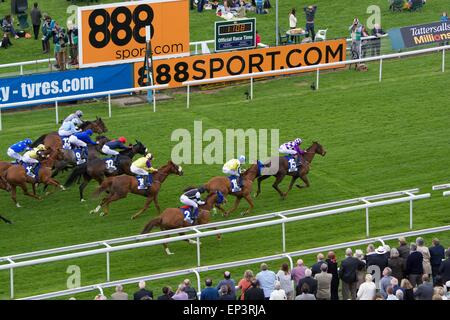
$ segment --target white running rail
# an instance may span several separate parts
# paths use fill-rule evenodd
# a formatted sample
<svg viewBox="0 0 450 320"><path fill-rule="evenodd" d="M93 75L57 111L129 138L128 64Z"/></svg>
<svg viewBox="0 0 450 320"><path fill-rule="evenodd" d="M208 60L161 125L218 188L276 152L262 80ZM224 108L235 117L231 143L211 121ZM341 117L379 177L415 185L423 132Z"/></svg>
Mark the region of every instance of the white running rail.
<svg viewBox="0 0 450 320"><path fill-rule="evenodd" d="M450 183L446 184L438 185L436 185L431 188L435 191L438 190L450 189ZM450 191L444 191L443 194L444 197L449 196L450 196Z"/></svg>

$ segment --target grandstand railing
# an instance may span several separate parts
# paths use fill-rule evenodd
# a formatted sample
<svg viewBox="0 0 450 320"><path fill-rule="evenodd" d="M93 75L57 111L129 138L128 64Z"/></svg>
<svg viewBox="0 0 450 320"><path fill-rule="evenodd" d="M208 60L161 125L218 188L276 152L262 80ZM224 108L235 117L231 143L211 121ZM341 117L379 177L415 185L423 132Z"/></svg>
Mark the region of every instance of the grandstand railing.
<svg viewBox="0 0 450 320"><path fill-rule="evenodd" d="M151 275L101 283L70 289L22 298L18 300L40 300L61 297L99 290L100 294L104 294L103 289L114 287L118 285L124 285L136 283L140 281L149 281L170 278L192 274L196 275L197 285L197 289L199 296L201 291L201 278L200 273L249 265L259 263L279 260L284 259L288 259L291 269L294 267L293 258L296 257L332 250L344 249L349 247L353 248L379 241L384 245L386 241L397 239L400 237L407 237L444 232L450 231L450 225L413 231L380 236L372 238L347 242L308 249L262 257L218 264L200 267L195 267L186 269Z"/></svg>
<svg viewBox="0 0 450 320"><path fill-rule="evenodd" d="M332 63L276 70L252 73L209 79L189 81L182 83L187 89L187 108L190 108L190 87L198 85L220 82L225 82L250 79L250 99L253 99L253 79L259 77L274 76L305 71L316 71L316 91L319 87L320 69L324 68L341 67L347 65L365 63L363 62L379 61L380 65L379 70L379 80L381 83L382 77L382 70L383 60L395 58L411 56L433 52L442 51L442 72L445 72L445 54L446 50L450 49L450 45L407 52L370 57L362 59L350 60ZM111 118L111 95L131 92L153 90L153 93L157 90L167 89L168 85L161 85L157 86L151 86L93 93L68 96L59 98L40 99L36 100L14 103L0 104L0 132L2 129L2 121L1 110L4 108L17 107L48 103L55 103L56 122L59 123L58 106L58 102L92 98L102 96L107 96L108 100L108 105L109 115ZM153 96L153 111L156 112L156 103L155 94Z"/></svg>
<svg viewBox="0 0 450 320"><path fill-rule="evenodd" d="M450 183L446 184L436 185L431 188L435 191L438 190L450 189ZM450 196L450 191L444 191L443 194L444 197L449 196Z"/></svg>
<svg viewBox="0 0 450 320"><path fill-rule="evenodd" d="M278 225L282 226L282 252L286 252L286 232L285 227L287 223L361 210L365 210L366 234L368 238L370 225L369 212L370 208L402 203L409 202L409 228L413 229L413 201L430 198L430 193L418 194L419 189L406 190L352 199L321 205L278 212L264 215L239 219L235 221L225 221L167 231L157 232L151 234L101 241L78 245L9 256L0 258L0 263L8 263L0 265L0 270L10 270L10 296L14 298L14 269L18 268L101 254L106 254L106 280L110 281L110 253L113 252L159 245L184 240L197 239L197 267L201 266L200 238L222 234ZM190 234L168 238L159 239L142 242L142 240L181 233L194 232ZM335 207L333 209L292 217L287 217L294 214L315 211ZM28 258L47 256L53 254L61 254L48 257L33 259ZM269 221L255 222L270 218L277 218ZM213 228L218 229L207 231L201 230ZM91 250L78 251L89 248L95 248ZM232 225L228 228L218 228ZM141 242L135 243L136 240L141 240ZM250 224L244 224L248 222L254 222ZM16 260L29 259L24 261ZM113 244L121 244L116 246Z"/></svg>

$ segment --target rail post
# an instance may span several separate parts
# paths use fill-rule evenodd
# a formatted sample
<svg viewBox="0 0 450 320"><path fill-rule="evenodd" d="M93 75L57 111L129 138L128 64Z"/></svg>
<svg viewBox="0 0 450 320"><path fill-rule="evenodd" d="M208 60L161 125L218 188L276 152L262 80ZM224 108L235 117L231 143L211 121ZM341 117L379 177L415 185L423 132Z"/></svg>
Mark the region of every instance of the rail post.
<svg viewBox="0 0 450 320"><path fill-rule="evenodd" d="M442 52L442 72L445 72L445 49L443 49Z"/></svg>
<svg viewBox="0 0 450 320"><path fill-rule="evenodd" d="M153 112L156 112L156 99L155 92L156 94L155 90L151 90L153 91L152 98L153 96Z"/></svg>
<svg viewBox="0 0 450 320"><path fill-rule="evenodd" d="M190 85L187 85L187 109L189 109L190 105Z"/></svg>
<svg viewBox="0 0 450 320"><path fill-rule="evenodd" d="M251 77L250 80L250 99L253 100L253 77Z"/></svg>
<svg viewBox="0 0 450 320"><path fill-rule="evenodd" d="M58 106L58 102L59 101L55 100L55 108L56 120L56 124L58 124L59 120L59 113Z"/></svg>
<svg viewBox="0 0 450 320"><path fill-rule="evenodd" d="M20 75L21 75L25 74L23 72L23 65L20 65Z"/></svg>
<svg viewBox="0 0 450 320"><path fill-rule="evenodd" d="M319 90L319 82L320 74L320 70L321 69L317 68L316 77L316 90Z"/></svg>
<svg viewBox="0 0 450 320"><path fill-rule="evenodd" d="M2 131L2 110L0 107L0 131Z"/></svg>
<svg viewBox="0 0 450 320"><path fill-rule="evenodd" d="M108 283L110 280L110 252L106 252L106 277ZM111 246L107 243L106 242L102 244L107 248L111 248Z"/></svg>
<svg viewBox="0 0 450 320"><path fill-rule="evenodd" d="M10 298L13 299L14 299L14 268L11 268L10 271ZM11 259L9 258L6 260L12 264L15 262Z"/></svg>
<svg viewBox="0 0 450 320"><path fill-rule="evenodd" d="M108 94L108 104L109 118L113 117L112 116L111 100L111 96L112 95Z"/></svg>
<svg viewBox="0 0 450 320"><path fill-rule="evenodd" d="M379 82L383 81L382 80L382 74L383 60L384 59L380 58L379 73Z"/></svg>

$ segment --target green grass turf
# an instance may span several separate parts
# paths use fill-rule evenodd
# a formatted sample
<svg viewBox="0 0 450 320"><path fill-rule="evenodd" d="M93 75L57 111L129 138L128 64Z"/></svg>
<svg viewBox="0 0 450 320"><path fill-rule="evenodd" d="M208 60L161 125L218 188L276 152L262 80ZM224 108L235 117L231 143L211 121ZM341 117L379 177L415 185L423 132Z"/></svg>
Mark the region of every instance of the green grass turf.
<svg viewBox="0 0 450 320"><path fill-rule="evenodd" d="M434 0L428 2L421 12L411 12L393 13L388 10L388 4L386 0L357 1L349 0L332 1L328 0L318 0L314 1L318 6L315 21L315 30L328 29L328 39L349 37L348 27L352 22L354 17L358 17L362 23L366 24L372 13L367 13L368 6L374 5L380 8L382 26L386 31L391 28L438 21L442 11L450 11L450 3L445 0ZM42 55L41 40L23 39L13 40L14 46L6 50L0 50L0 64L49 58L49 55ZM200 13L193 9L190 13L190 41L210 40L214 38L214 21L224 20L216 16L211 10ZM262 42L271 45L275 44L275 7L273 7L267 15L257 15L248 12L248 17L257 17L257 29L262 38ZM294 7L297 9L298 27L304 28L305 18L302 7L307 4L292 0L284 0L279 2L279 27L282 33L289 28L288 16L290 9ZM71 16L73 11L66 12L71 3L61 0L48 0L39 2L42 12L50 15L63 26L66 20ZM10 0L0 4L0 17L10 13ZM36 71L36 66L25 67L25 71ZM18 69L10 69L2 71L2 73L7 71L16 72ZM119 2L99 0L99 3ZM85 1L77 3L84 6ZM32 33L32 26L27 31ZM275 6L275 0L271 4Z"/></svg>
<svg viewBox="0 0 450 320"><path fill-rule="evenodd" d="M226 128L280 129L280 139L284 141L299 136L304 137L306 146L317 139L327 148L327 156L315 158L310 176L311 188L299 191L295 188L285 201L280 200L269 181L264 182L261 197L257 199L254 214L258 214L363 196L418 187L424 192L431 192L431 185L448 182L449 132L447 115L448 101L446 93L449 83L448 72L440 72L441 54L432 54L420 57L385 61L383 83L378 83L378 64L370 64L368 72L340 71L323 73L319 92L308 89L315 78L314 74L256 82L254 101L245 100L246 85L228 88L209 94L205 92L192 94L191 108L186 110L186 94L173 94L175 100L159 103L155 114L149 105L123 108L114 106L112 119L107 119L110 137L124 135L130 139L140 138L155 155L155 165L160 166L168 160L174 143L170 141L171 132L178 128L193 129L193 120L202 120L204 129L216 128L224 132ZM79 204L76 187L64 192L58 192L40 201L18 196L23 208L15 208L7 193L0 193L1 213L14 221L13 225L0 224L0 256L137 234L155 213L154 208L138 220L131 221L129 217L143 205L144 198L133 195L112 205L110 217L91 216L87 213L99 203L94 198ZM294 223L287 226L287 250L292 251L365 238L364 211ZM14 270L17 297L65 289L67 277L66 270L69 265L81 266L82 286L105 281L105 256L98 256ZM202 264L212 264L279 253L281 249L280 226L224 235L222 242L212 238L202 240ZM111 275L113 280L196 266L195 247L182 242L170 246L175 255L167 257L160 246L111 254ZM4 129L1 133L0 148L4 153L10 144L28 136L32 138L56 129L53 109L3 114ZM160 196L161 208L177 206L182 187L205 182L212 176L221 175L221 165L183 165L186 174L182 177L171 176L163 186ZM440 192L433 192L432 199L414 203L414 228L419 229L449 224L449 200L442 197ZM371 236L408 231L408 204L371 209ZM87 119L108 115L104 101L95 104L61 108L62 117L75 109L83 109ZM4 271L0 273L0 299L9 297L9 273ZM168 283L175 287L180 278L154 282L149 285L159 291L161 286ZM447 247L450 243L449 232L438 235ZM243 273L244 267L232 269L237 279ZM220 272L210 272L214 279L221 279ZM96 187L92 183L88 189L89 195ZM79 297L93 298L92 292ZM304 257L309 264L313 257ZM275 269L279 266L274 263L270 266ZM288 180L281 187L286 189ZM243 202L240 211L247 206ZM216 216L215 221L224 219ZM58 178L64 181L65 175Z"/></svg>

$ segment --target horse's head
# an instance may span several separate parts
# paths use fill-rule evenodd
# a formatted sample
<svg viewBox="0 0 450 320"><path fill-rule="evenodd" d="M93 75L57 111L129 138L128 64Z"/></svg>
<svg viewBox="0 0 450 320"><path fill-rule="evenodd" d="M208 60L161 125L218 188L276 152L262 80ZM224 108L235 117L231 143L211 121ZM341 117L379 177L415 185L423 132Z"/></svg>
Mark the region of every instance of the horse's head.
<svg viewBox="0 0 450 320"><path fill-rule="evenodd" d="M135 143L132 147L134 153L140 154L145 156L148 152L148 150L145 145L141 142L137 140L136 141L136 145Z"/></svg>
<svg viewBox="0 0 450 320"><path fill-rule="evenodd" d="M101 135L96 137L96 142L98 142L98 145L101 147L106 143L110 141L111 140L106 137L106 136Z"/></svg>
<svg viewBox="0 0 450 320"><path fill-rule="evenodd" d="M169 173L176 174L179 176L182 176L184 173L182 167L175 164L171 159L168 163L169 169Z"/></svg>
<svg viewBox="0 0 450 320"><path fill-rule="evenodd" d="M315 151L313 151L317 154L320 154L321 156L325 156L327 151L325 149L320 143L315 141L312 146L313 146Z"/></svg>
<svg viewBox="0 0 450 320"><path fill-rule="evenodd" d="M94 122L97 126L99 130L100 131L96 133L106 133L108 130L105 123L104 122L101 117L96 117L96 120Z"/></svg>

